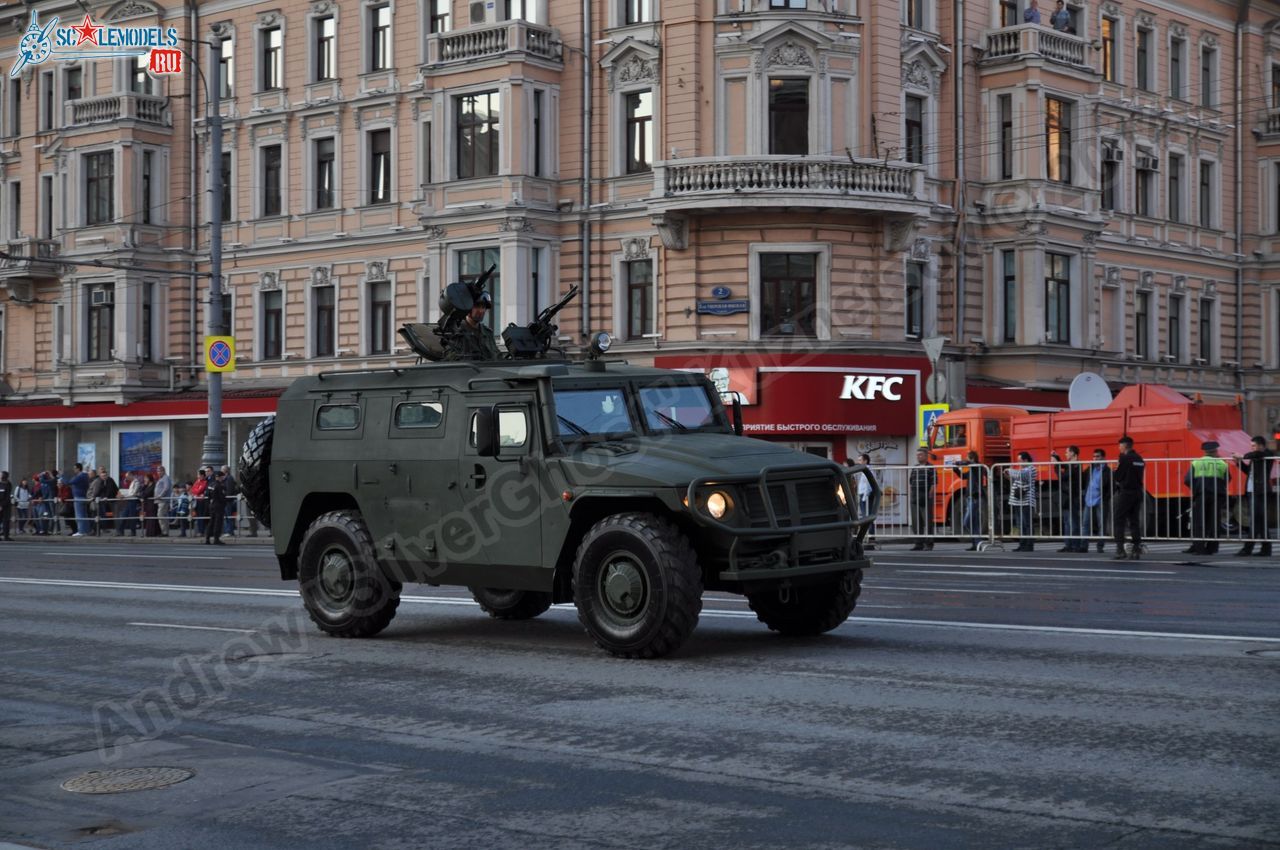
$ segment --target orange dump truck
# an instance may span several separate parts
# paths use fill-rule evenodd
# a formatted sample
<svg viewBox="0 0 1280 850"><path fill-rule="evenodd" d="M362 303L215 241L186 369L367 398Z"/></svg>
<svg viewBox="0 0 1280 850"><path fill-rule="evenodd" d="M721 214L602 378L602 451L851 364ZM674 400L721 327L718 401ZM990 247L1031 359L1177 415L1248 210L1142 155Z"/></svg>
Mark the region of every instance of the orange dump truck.
<svg viewBox="0 0 1280 850"><path fill-rule="evenodd" d="M1112 462L1117 458L1117 442L1123 434L1133 437L1137 451L1150 463L1145 480L1150 499L1148 527L1162 533L1178 529L1190 492L1183 482L1190 465L1188 461L1161 462L1157 459L1187 459L1202 456L1201 443L1212 439L1220 444L1219 456L1225 458L1251 450L1249 434L1240 429L1241 413L1237 404L1197 402L1166 386L1150 384L1129 386L1119 392L1107 408L1032 414L1018 408L968 408L938 416L929 434L935 461L941 464L964 459L971 448L985 464L1009 463L1019 452L1028 451L1036 462L1050 462L1053 451L1065 458L1067 445L1078 445L1083 460L1091 459L1093 450L1101 448ZM963 501L955 498L965 482L949 470L940 476L934 518L957 529ZM1242 495L1244 480L1235 464L1230 464L1229 495ZM1041 467L1041 479L1052 490L1053 473L1050 467Z"/></svg>

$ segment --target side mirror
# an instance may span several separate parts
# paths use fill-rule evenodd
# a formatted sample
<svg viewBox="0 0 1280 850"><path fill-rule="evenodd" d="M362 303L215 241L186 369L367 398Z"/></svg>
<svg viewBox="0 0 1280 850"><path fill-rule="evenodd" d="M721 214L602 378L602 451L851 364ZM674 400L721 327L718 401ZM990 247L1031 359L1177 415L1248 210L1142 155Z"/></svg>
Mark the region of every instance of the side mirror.
<svg viewBox="0 0 1280 850"><path fill-rule="evenodd" d="M482 457L497 457L499 448L498 419L498 411L496 406L477 410L475 427L476 431L475 436L478 455Z"/></svg>
<svg viewBox="0 0 1280 850"><path fill-rule="evenodd" d="M732 407L734 420L733 427L735 435L742 436L744 431L742 407L739 394L735 392L733 395Z"/></svg>

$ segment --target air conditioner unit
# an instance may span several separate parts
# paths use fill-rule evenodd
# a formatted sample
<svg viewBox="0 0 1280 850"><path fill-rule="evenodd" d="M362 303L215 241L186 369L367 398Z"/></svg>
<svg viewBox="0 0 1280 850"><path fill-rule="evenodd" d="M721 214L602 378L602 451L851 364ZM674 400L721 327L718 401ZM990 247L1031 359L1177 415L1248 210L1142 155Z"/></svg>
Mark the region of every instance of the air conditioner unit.
<svg viewBox="0 0 1280 850"><path fill-rule="evenodd" d="M1103 160L1109 162L1114 162L1119 163L1124 161L1124 150L1121 148L1108 146L1103 148Z"/></svg>
<svg viewBox="0 0 1280 850"><path fill-rule="evenodd" d="M480 25L488 23L495 23L497 20L497 4L496 0L476 0L469 4L469 22L473 25Z"/></svg>
<svg viewBox="0 0 1280 850"><path fill-rule="evenodd" d="M1156 157L1150 156L1140 156L1136 157L1136 166L1138 170L1155 171L1159 171L1159 161Z"/></svg>
<svg viewBox="0 0 1280 850"><path fill-rule="evenodd" d="M90 302L92 306L104 306L113 304L113 291L102 289L96 289L91 291Z"/></svg>

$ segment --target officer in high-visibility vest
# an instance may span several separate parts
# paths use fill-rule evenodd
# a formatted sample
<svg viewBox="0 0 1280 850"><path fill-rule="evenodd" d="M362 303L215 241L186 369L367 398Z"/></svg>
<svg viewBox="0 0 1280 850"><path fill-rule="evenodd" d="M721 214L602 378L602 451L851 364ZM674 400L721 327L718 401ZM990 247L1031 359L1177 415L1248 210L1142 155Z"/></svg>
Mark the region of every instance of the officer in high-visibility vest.
<svg viewBox="0 0 1280 850"><path fill-rule="evenodd" d="M1217 456L1219 445L1216 441L1207 441L1201 444L1205 455L1193 461L1184 481L1192 491L1192 545L1183 553L1207 555L1216 554L1219 546L1218 537L1221 511L1227 507L1227 496L1230 471L1227 462Z"/></svg>

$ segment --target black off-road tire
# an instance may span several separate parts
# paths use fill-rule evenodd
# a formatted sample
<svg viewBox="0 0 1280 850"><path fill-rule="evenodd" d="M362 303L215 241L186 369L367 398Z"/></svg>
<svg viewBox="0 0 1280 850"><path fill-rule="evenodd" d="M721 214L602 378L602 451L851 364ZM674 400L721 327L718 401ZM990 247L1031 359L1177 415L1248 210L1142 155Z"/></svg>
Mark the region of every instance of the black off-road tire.
<svg viewBox="0 0 1280 850"><path fill-rule="evenodd" d="M401 584L390 579L377 564L373 541L366 525L358 511L344 510L323 514L311 523L303 536L298 559L300 592L309 615L322 631L337 637L368 637L382 631L393 619L400 600Z"/></svg>
<svg viewBox="0 0 1280 850"><path fill-rule="evenodd" d="M250 433L243 446L238 469L240 476L239 484L242 496L251 512L265 528L270 529L269 468L273 443L275 416L269 416L260 422Z"/></svg>
<svg viewBox="0 0 1280 850"><path fill-rule="evenodd" d="M623 513L600 520L586 533L576 552L573 574L574 597L580 621L598 645L615 656L630 658L656 658L678 650L695 628L702 605L702 578L694 550L685 535L672 522L650 513Z"/></svg>
<svg viewBox="0 0 1280 850"><path fill-rule="evenodd" d="M813 636L830 631L846 621L854 609L861 591L862 569L846 573L835 581L792 588L786 602L780 601L778 589L747 595L750 608L757 614L758 619L772 630L786 636Z"/></svg>
<svg viewBox="0 0 1280 850"><path fill-rule="evenodd" d="M470 587L470 592L483 611L493 618L503 620L525 620L534 618L547 611L552 606L552 595L546 592L511 590L491 588Z"/></svg>

